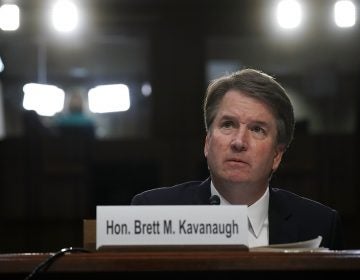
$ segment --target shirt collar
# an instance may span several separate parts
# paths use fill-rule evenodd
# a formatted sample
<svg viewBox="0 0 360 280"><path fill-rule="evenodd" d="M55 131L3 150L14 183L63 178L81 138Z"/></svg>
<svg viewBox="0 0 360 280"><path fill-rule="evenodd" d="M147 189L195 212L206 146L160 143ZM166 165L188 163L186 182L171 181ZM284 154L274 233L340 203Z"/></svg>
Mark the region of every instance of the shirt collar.
<svg viewBox="0 0 360 280"><path fill-rule="evenodd" d="M260 199L259 199L254 203L250 206L248 206L248 218L251 226L256 237L258 237L260 233L262 228L268 217L269 197L269 188L267 187L265 192ZM214 186L212 180L210 185L211 191L211 195L218 195L220 199L220 205L230 205L231 203L226 200L226 199L222 197Z"/></svg>
<svg viewBox="0 0 360 280"><path fill-rule="evenodd" d="M248 217L252 228L256 237L258 237L264 224L267 220L268 216L269 196L269 188L267 187L265 192L260 199L248 207Z"/></svg>
<svg viewBox="0 0 360 280"><path fill-rule="evenodd" d="M210 184L211 192L211 196L214 195L215 195L219 196L220 200L220 205L230 205L231 203L229 202L224 198L222 196L217 190L214 186L212 180L211 182L211 186Z"/></svg>

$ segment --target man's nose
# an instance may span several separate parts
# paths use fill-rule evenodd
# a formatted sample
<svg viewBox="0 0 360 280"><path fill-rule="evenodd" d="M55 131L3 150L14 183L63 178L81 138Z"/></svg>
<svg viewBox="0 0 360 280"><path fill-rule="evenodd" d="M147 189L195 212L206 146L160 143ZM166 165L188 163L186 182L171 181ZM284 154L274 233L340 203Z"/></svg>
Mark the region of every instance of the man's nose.
<svg viewBox="0 0 360 280"><path fill-rule="evenodd" d="M247 127L240 127L233 135L232 141L231 144L232 149L233 149L236 151L240 151L247 150L248 146L248 130L245 128Z"/></svg>

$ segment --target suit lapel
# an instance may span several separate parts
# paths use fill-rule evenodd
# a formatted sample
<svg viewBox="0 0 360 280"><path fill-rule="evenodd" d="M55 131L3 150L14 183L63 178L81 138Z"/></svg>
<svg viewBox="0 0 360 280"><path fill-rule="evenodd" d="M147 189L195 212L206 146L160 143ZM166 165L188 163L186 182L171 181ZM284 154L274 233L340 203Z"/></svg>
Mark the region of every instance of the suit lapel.
<svg viewBox="0 0 360 280"><path fill-rule="evenodd" d="M291 211L287 203L286 198L284 198L279 190L270 188L269 213L269 244L276 244L294 242L298 240L298 228Z"/></svg>
<svg viewBox="0 0 360 280"><path fill-rule="evenodd" d="M198 195L193 198L197 200L195 203L196 204L205 205L209 204L209 199L211 195L210 186L210 178L207 178L206 180L201 183L197 189L198 191Z"/></svg>

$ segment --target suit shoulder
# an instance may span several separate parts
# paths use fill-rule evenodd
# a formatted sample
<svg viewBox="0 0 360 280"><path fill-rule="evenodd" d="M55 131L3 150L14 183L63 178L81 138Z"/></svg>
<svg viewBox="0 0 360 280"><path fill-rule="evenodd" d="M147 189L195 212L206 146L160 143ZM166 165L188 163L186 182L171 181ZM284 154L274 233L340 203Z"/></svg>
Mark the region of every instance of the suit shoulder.
<svg viewBox="0 0 360 280"><path fill-rule="evenodd" d="M179 192L190 191L194 188L195 188L201 184L201 181L188 181L190 182L186 182L178 184L172 186L162 187L155 188L147 190L139 194L142 195L150 195L169 194L175 194Z"/></svg>
<svg viewBox="0 0 360 280"><path fill-rule="evenodd" d="M337 211L330 207L323 204L317 201L307 198L286 190L277 188L273 188L272 187L271 192L276 199L284 201L287 205L291 206L291 208L301 209L307 211L315 210L325 212L330 212Z"/></svg>
<svg viewBox="0 0 360 280"><path fill-rule="evenodd" d="M131 204L159 205L165 205L188 204L197 204L195 199L197 199L199 191L199 186L205 182L199 181L190 181L179 184L167 187L163 187L147 190L134 196L132 200Z"/></svg>

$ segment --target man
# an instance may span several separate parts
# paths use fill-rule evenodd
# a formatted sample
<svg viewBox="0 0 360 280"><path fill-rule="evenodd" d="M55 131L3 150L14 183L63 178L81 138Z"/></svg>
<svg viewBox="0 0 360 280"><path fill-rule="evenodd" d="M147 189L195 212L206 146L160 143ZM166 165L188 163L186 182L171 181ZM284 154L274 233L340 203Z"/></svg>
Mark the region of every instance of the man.
<svg viewBox="0 0 360 280"><path fill-rule="evenodd" d="M279 167L282 157L292 140L295 124L293 107L283 87L270 76L262 72L251 69L245 69L212 81L207 90L204 105L204 117L207 134L205 140L204 153L207 161L210 174L210 178L202 182L189 182L166 188L160 188L147 191L137 195L132 200L131 204L136 205L144 204L149 205L186 205L209 204L209 198L216 194L220 199L220 204L242 204L248 206L249 242L250 247L302 241L322 236L321 246L331 249L342 249L342 238L339 214L336 211L319 203L299 196L284 190L270 187L269 183L272 175Z"/></svg>

